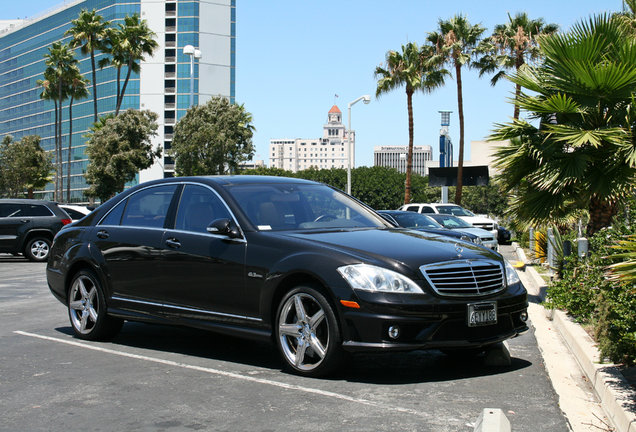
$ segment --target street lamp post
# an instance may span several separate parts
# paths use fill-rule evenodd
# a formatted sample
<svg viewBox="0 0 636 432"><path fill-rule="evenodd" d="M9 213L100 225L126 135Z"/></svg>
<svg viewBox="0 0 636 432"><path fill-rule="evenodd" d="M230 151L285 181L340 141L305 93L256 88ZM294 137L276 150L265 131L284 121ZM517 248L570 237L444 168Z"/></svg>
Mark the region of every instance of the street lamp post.
<svg viewBox="0 0 636 432"><path fill-rule="evenodd" d="M201 59L201 51L195 48L191 45L185 45L182 52L190 57L190 98L189 107L193 106L194 102L194 59Z"/></svg>
<svg viewBox="0 0 636 432"><path fill-rule="evenodd" d="M352 162L353 146L351 136L352 138L351 121L351 107L355 104L361 100L366 104L370 103L370 95L363 95L348 104L348 132L347 136L348 146L348 154L347 177L347 194L351 195L351 174Z"/></svg>

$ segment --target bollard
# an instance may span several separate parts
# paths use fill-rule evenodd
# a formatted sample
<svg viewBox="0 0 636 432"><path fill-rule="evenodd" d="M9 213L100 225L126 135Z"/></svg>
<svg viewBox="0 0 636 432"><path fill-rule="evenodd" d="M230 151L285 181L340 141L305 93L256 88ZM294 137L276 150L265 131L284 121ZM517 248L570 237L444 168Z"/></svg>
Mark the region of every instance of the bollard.
<svg viewBox="0 0 636 432"><path fill-rule="evenodd" d="M588 253L589 245L589 241L585 238L576 238L578 253L579 258L586 258Z"/></svg>
<svg viewBox="0 0 636 432"><path fill-rule="evenodd" d="M474 427L474 432L511 432L511 426L509 421L501 409L493 408L486 408L481 413Z"/></svg>
<svg viewBox="0 0 636 432"><path fill-rule="evenodd" d="M533 227L530 227L529 230L529 247L531 254L533 254L535 250L535 240L534 235L535 231Z"/></svg>
<svg viewBox="0 0 636 432"><path fill-rule="evenodd" d="M547 229L547 260L548 266L552 269L556 267L556 255L554 245L555 239L552 227Z"/></svg>

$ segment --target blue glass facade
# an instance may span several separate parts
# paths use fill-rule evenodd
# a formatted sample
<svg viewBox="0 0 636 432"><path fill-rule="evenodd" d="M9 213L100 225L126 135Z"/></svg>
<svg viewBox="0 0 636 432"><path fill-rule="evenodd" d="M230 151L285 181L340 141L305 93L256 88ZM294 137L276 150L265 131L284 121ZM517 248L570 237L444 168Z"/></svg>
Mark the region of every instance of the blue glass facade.
<svg viewBox="0 0 636 432"><path fill-rule="evenodd" d="M9 32L0 32L0 139L6 135L12 135L16 141L27 135L40 135L42 148L54 152L54 128L55 114L53 102L40 99L42 88L37 85L37 80L42 80L45 68L44 57L52 43L58 41L68 42L71 38L63 36L82 9L95 10L106 20L116 23L121 22L126 15L141 14L141 0L85 0L80 3L59 11ZM166 68L165 91L166 102L165 107L154 107L159 115L161 109L165 109L164 116L167 126L182 117L189 106L190 84L190 58L183 54L183 47L187 44L199 47L199 25L200 5L199 0L164 0L166 13L165 27L152 29L157 35L157 40L165 49L164 55ZM74 101L73 106L71 165L71 175L72 201L86 201L82 191L88 187L83 176L88 164L85 152L85 136L93 122L93 87L90 83L88 99ZM97 71L98 110L100 115L115 111L116 101L116 71L112 66ZM129 108L140 109L142 105L139 74L132 73L122 105L122 110ZM62 157L65 188L66 181L69 135L68 100L63 104ZM235 1L231 1L231 39L230 98L234 102L235 90L234 74L235 60ZM87 79L92 80L90 58L76 49L76 57L79 61L80 71ZM37 193L38 198L53 199L53 183ZM194 85L195 103L198 103L198 64L195 64ZM100 53L95 53L97 62L104 56ZM168 78L168 71L172 67L173 77ZM122 81L126 72L123 67ZM165 38L165 43L158 38Z"/></svg>

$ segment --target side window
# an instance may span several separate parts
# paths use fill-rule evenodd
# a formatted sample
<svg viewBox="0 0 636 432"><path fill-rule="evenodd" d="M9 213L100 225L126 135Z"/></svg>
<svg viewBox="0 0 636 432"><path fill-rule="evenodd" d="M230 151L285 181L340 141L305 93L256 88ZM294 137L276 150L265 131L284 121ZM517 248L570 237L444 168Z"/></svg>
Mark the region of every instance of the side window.
<svg viewBox="0 0 636 432"><path fill-rule="evenodd" d="M116 225L114 226L120 225L124 209L128 200L126 199L118 204L115 208L111 210L105 218L101 221L100 225Z"/></svg>
<svg viewBox="0 0 636 432"><path fill-rule="evenodd" d="M423 206L421 210L421 213L435 213L433 209L434 208L432 208L428 206Z"/></svg>
<svg viewBox="0 0 636 432"><path fill-rule="evenodd" d="M18 204L2 203L4 204L0 204L0 217L16 217L20 212L20 208Z"/></svg>
<svg viewBox="0 0 636 432"><path fill-rule="evenodd" d="M419 206L410 206L405 209L408 211L418 212L419 210Z"/></svg>
<svg viewBox="0 0 636 432"><path fill-rule="evenodd" d="M183 191L178 208L175 224L175 229L194 232L208 233L206 229L213 220L225 218L231 219L231 215L216 194L206 187L195 185L186 185Z"/></svg>
<svg viewBox="0 0 636 432"><path fill-rule="evenodd" d="M166 185L164 186L152 187L141 191L129 197L122 219L121 224L123 226L150 227L159 228L163 227L172 198L177 185Z"/></svg>
<svg viewBox="0 0 636 432"><path fill-rule="evenodd" d="M20 216L30 216L28 217L37 216L53 216L53 214L47 207L43 205L26 204L22 206L22 211L20 212Z"/></svg>

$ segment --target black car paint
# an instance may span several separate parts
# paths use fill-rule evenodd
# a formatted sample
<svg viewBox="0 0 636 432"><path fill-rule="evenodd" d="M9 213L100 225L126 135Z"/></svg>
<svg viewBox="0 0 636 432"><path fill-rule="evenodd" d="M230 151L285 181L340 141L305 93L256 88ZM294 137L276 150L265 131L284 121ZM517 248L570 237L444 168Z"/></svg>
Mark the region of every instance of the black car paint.
<svg viewBox="0 0 636 432"><path fill-rule="evenodd" d="M315 286L326 294L340 322L344 348L350 350L409 349L455 346L482 346L513 337L528 329L518 316L527 308L527 294L520 282L495 295L478 300L498 302L500 330L478 328L466 331L466 299L442 298L431 289L419 270L420 265L457 258L456 240L405 229L389 227L382 229L337 229L294 231L260 231L252 225L225 188L231 184L247 182L306 182L300 180L240 176L182 178L150 182L131 189L105 203L83 219L64 229L56 237L47 269L49 286L56 298L66 304L70 280L82 268L91 268L105 287L109 314L130 320L171 323L209 329L228 334L270 340L273 333L273 318L279 301L288 290L299 284ZM100 230L105 229L96 224L118 203L138 190L166 183L197 183L212 188L228 205L242 233L241 238L200 234L193 241L213 243L231 252L217 260L201 250L197 253L181 256L164 243L173 234L170 228L161 228L149 234L125 227L121 236L111 233L114 229L108 228L108 239L116 245L128 244L118 252L119 268L106 258L100 246ZM362 262L387 268L405 275L422 287L424 295L354 291L335 269L340 266ZM237 271L214 292L215 302L208 302L209 288L201 283L218 275L227 263ZM487 258L502 262L501 256L481 247L462 241L462 259ZM396 322L406 329L404 338L396 342L386 337L386 326ZM120 280L128 290L123 292L115 278L120 271L132 280ZM357 301L361 308L353 309L342 306L340 300ZM181 272L178 265L191 261L189 267ZM177 233L182 244L188 242L184 233ZM152 246L144 245L143 235L149 236ZM174 221L174 207L166 221ZM191 291L185 300L178 292ZM439 339L439 334L448 334L450 339ZM175 271L181 279L176 282Z"/></svg>

